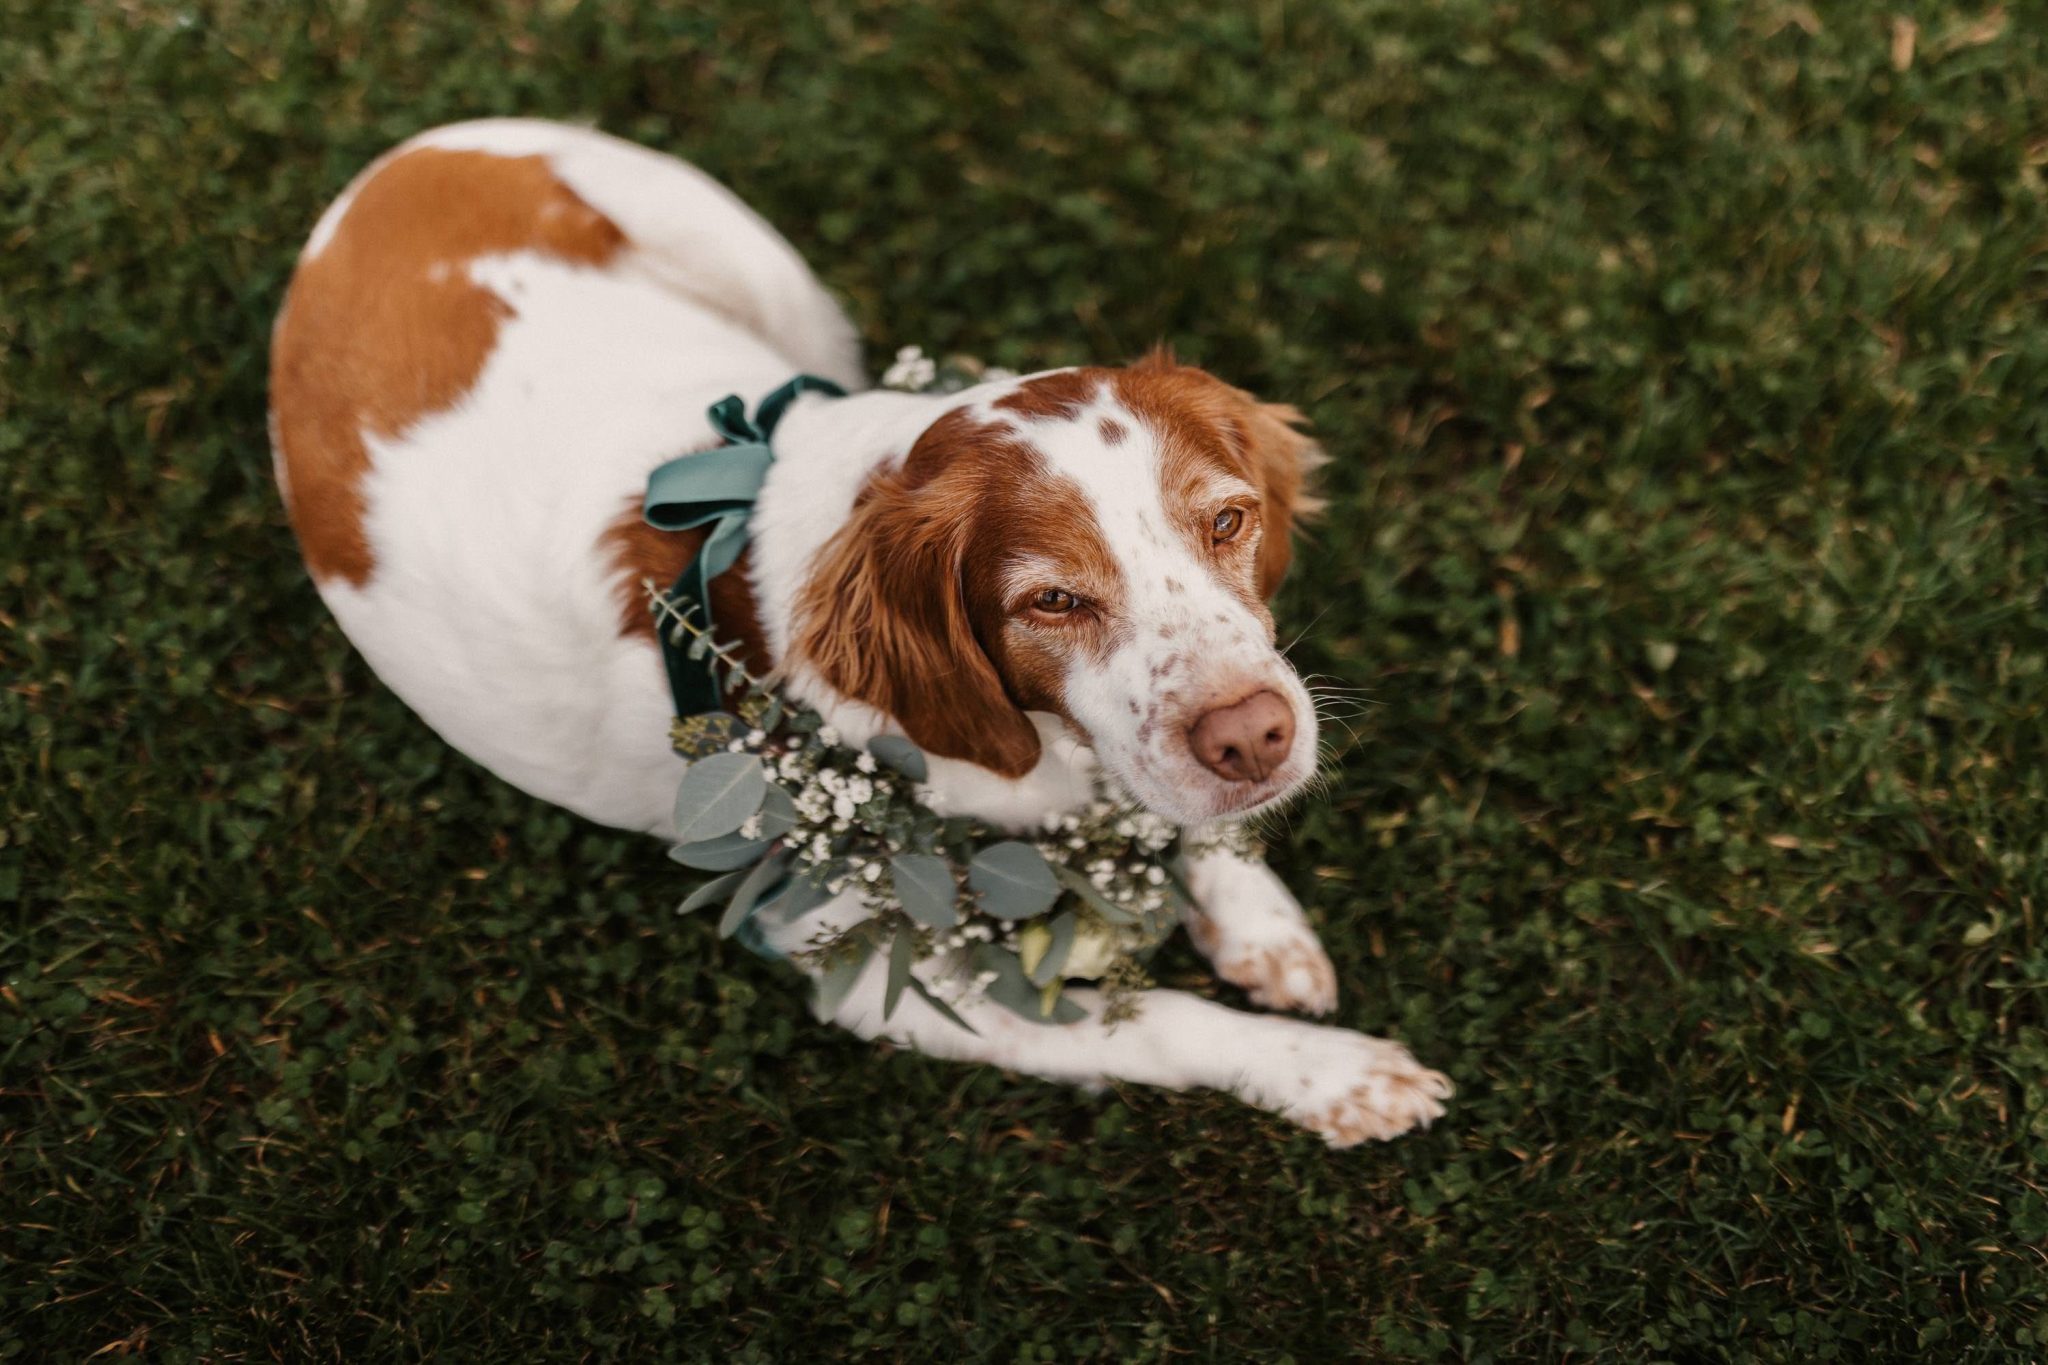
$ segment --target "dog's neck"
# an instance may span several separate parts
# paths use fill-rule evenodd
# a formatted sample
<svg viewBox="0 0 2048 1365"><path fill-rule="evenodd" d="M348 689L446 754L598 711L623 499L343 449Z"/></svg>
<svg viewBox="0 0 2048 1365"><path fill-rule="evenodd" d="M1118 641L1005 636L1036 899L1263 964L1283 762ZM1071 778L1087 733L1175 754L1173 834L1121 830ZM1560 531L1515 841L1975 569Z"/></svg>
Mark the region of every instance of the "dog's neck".
<svg viewBox="0 0 2048 1365"><path fill-rule="evenodd" d="M986 388L947 395L922 395L876 390L836 399L811 394L798 401L783 418L775 436L776 457L750 521L749 577L766 644L776 663L786 669L784 684L794 698L818 711L848 743L859 746L880 733L902 733L890 717L837 691L788 655L798 597L815 555L845 524L865 483L879 469L903 457L926 429L952 408L987 397ZM1033 770L1014 780L967 761L928 755L932 807L941 814L966 816L1016 830L1037 827L1047 815L1082 807L1092 798L1095 758L1054 715L1030 714L1042 740L1039 762ZM863 604L848 603L847 630L861 630Z"/></svg>

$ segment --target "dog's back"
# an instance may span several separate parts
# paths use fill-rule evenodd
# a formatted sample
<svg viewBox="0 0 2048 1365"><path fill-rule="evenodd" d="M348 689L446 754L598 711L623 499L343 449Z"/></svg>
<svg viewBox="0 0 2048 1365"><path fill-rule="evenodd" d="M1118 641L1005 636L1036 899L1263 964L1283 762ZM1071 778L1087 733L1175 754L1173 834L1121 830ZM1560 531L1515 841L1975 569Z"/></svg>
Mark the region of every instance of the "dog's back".
<svg viewBox="0 0 2048 1365"><path fill-rule="evenodd" d="M704 410L725 393L759 394L800 370L861 384L853 328L785 240L722 187L686 164L594 132L536 121L498 120L443 127L406 143L363 172L314 228L272 340L272 425L278 478L309 567L328 606L380 676L452 744L524 789L604 822L653 828L672 790L675 767L661 745L669 708L653 640L620 605L622 580L644 563L628 513L655 464L714 441Z"/></svg>

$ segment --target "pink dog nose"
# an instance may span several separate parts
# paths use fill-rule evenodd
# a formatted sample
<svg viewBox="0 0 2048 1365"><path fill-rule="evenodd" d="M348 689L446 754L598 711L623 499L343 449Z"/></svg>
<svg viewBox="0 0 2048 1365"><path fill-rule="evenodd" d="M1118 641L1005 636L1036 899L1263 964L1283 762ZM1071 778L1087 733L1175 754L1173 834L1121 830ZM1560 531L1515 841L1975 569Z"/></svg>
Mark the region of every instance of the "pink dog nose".
<svg viewBox="0 0 2048 1365"><path fill-rule="evenodd" d="M1207 712L1190 728L1189 737L1194 756L1210 771L1230 782L1262 781L1289 754L1294 734L1293 711L1279 695L1268 689L1232 705Z"/></svg>

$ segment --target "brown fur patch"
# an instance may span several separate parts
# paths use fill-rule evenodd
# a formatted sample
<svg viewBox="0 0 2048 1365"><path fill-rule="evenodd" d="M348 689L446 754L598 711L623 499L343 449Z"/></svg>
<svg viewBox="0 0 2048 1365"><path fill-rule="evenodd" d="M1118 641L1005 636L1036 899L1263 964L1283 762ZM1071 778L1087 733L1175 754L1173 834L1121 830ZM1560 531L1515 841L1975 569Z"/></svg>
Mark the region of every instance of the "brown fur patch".
<svg viewBox="0 0 2048 1365"><path fill-rule="evenodd" d="M1109 373L1099 368L1085 368L1047 374L1024 381L1015 390L994 402L993 408L1037 420L1073 420L1092 400Z"/></svg>
<svg viewBox="0 0 2048 1365"><path fill-rule="evenodd" d="M299 263L274 335L271 359L271 405L288 488L288 511L313 575L362 585L375 567L362 527L361 477L370 464L362 434L392 439L423 416L448 408L470 389L495 346L499 325L513 311L501 298L469 280L465 267L478 256L524 249L591 266L608 262L626 242L622 231L557 180L543 159L424 148L400 154L363 182L325 249Z"/></svg>
<svg viewBox="0 0 2048 1365"><path fill-rule="evenodd" d="M1112 446L1121 444L1126 438L1128 433L1123 424L1113 419L1104 417L1099 421L1098 433L1105 444Z"/></svg>

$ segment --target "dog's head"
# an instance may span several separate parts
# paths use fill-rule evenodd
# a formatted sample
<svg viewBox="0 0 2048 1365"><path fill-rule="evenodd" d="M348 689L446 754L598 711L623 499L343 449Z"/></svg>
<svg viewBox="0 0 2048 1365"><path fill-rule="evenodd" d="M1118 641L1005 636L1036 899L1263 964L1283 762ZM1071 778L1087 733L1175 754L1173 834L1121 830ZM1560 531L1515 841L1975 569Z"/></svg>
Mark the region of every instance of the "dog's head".
<svg viewBox="0 0 2048 1365"><path fill-rule="evenodd" d="M1306 688L1278 651L1266 600L1288 567L1290 527L1304 506L1303 476L1315 453L1292 409L1263 404L1202 371L1158 355L1125 369L1077 369L1034 376L963 403L926 430L903 459L872 477L843 530L821 549L799 603L793 654L838 691L887 713L925 750L1019 777L1039 761L1040 736L1025 712L1052 712L1094 749L1109 771L1150 808L1186 824L1249 812L1286 798L1312 774L1316 753L1316 716Z"/></svg>

